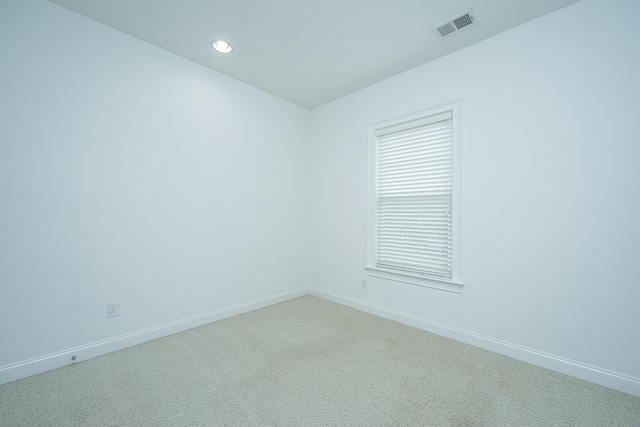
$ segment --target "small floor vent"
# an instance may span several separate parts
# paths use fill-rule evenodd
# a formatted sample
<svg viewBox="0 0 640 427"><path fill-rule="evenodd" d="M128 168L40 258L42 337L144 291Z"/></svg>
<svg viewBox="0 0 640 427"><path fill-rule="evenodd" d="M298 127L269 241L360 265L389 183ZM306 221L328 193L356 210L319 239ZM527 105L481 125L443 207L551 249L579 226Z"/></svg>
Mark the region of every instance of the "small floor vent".
<svg viewBox="0 0 640 427"><path fill-rule="evenodd" d="M434 32L441 38L448 36L458 31L475 23L475 17L474 19L473 9L470 9L465 12L454 17L434 27Z"/></svg>

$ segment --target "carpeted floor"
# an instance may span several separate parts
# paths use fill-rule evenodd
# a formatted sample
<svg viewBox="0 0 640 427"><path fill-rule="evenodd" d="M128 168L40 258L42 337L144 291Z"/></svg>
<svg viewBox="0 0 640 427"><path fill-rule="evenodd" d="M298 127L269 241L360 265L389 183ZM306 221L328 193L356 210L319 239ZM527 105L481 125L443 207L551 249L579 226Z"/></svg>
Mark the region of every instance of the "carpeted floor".
<svg viewBox="0 0 640 427"><path fill-rule="evenodd" d="M640 398L575 379L314 297L307 296L9 384L0 387L0 426L394 426L640 426Z"/></svg>

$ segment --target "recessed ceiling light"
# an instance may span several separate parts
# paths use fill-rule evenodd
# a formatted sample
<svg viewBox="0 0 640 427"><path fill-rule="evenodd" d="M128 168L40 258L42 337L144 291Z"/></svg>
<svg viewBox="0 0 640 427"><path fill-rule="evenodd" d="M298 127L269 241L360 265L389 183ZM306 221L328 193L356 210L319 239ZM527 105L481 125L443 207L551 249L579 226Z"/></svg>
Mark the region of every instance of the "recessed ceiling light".
<svg viewBox="0 0 640 427"><path fill-rule="evenodd" d="M221 53L230 53L233 49L231 45L227 42L222 40L216 40L212 42L212 47L217 51Z"/></svg>

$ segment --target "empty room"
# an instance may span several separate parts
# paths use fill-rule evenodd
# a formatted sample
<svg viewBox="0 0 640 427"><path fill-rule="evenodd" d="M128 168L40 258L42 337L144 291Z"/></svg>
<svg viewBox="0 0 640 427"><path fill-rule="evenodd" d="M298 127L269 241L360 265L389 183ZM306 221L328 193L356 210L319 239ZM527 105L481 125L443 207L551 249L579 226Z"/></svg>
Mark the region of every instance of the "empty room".
<svg viewBox="0 0 640 427"><path fill-rule="evenodd" d="M0 0L0 427L8 426L565 426L640 426L640 280L635 276L640 255L640 82L640 3L636 0L397 0L391 1L221 0Z"/></svg>

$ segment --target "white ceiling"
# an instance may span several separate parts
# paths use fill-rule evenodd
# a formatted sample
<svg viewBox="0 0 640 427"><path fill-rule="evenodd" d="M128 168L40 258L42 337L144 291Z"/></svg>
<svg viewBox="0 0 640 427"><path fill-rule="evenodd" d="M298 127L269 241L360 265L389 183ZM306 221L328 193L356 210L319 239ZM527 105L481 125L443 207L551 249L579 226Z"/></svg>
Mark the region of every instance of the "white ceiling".
<svg viewBox="0 0 640 427"><path fill-rule="evenodd" d="M302 106L311 109L394 75L410 69L578 1L572 0L243 0L49 0L55 3L164 49ZM474 9L476 24L440 40L432 30L434 26L470 8ZM229 41L235 50L229 55L218 54L210 46L211 41L219 38Z"/></svg>

